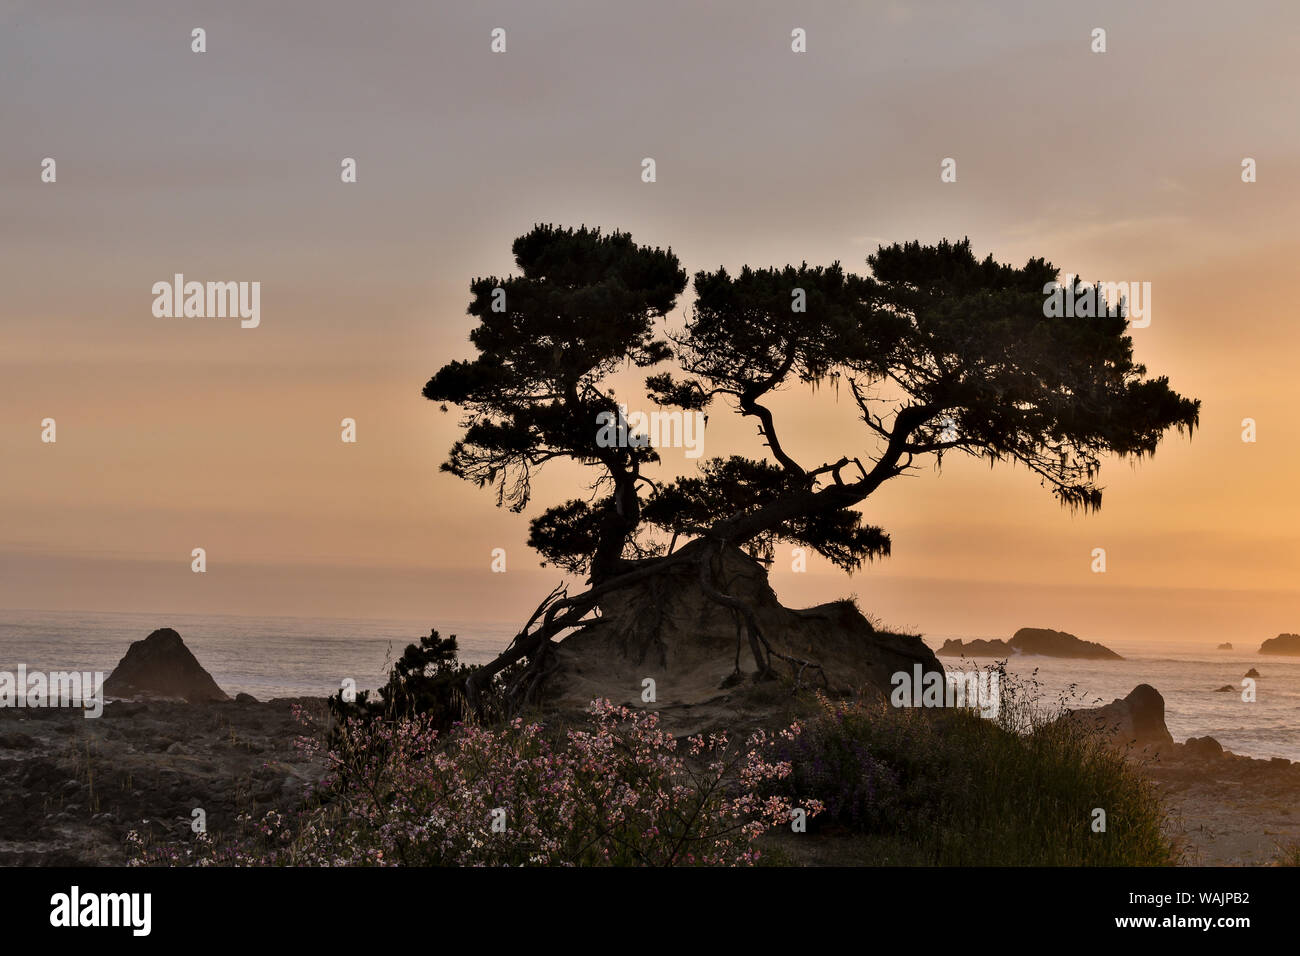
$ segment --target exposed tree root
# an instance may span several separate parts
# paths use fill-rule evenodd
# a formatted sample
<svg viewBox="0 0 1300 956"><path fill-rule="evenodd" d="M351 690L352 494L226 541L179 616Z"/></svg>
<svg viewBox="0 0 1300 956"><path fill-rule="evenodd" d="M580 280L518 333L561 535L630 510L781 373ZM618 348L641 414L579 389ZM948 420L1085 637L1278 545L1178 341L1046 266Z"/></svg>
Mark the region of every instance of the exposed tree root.
<svg viewBox="0 0 1300 956"><path fill-rule="evenodd" d="M820 673L823 686L829 686L824 669L816 662L793 657L774 650L764 635L755 610L749 603L732 595L721 592L713 584L712 556L704 550L699 563L701 587L706 596L737 614L749 639L751 652L759 669L754 678L755 682L776 677L772 665L772 658L781 659L790 665L796 691L800 687L804 671L811 667ZM739 661L740 623L738 622L736 673L739 674ZM725 548L725 542L718 542L717 555L720 560Z"/></svg>
<svg viewBox="0 0 1300 956"><path fill-rule="evenodd" d="M819 672L823 686L828 685L823 666L813 661L792 657L774 650L764 634L753 605L721 590L713 583L719 572L714 567L714 558L722 559L727 543L718 540L715 548L686 549L642 563L626 572L606 580L577 595L569 596L565 585L555 587L539 605L505 651L488 664L474 670L466 682L466 699L472 711L480 714L484 687L505 669L520 662L526 662L520 673L511 677L504 691L507 711L512 713L539 700L546 680L559 666L551 652L552 642L560 633L595 622L599 599L610 593L655 579L677 565L693 560L697 564L700 589L709 599L733 611L737 626L736 678L740 676L740 647L745 636L758 669L754 681L775 679L773 659L780 659L790 666L796 690L801 684L805 671L811 669ZM667 666L667 648L659 634L663 621L662 602L658 602L661 609L654 632L662 666Z"/></svg>

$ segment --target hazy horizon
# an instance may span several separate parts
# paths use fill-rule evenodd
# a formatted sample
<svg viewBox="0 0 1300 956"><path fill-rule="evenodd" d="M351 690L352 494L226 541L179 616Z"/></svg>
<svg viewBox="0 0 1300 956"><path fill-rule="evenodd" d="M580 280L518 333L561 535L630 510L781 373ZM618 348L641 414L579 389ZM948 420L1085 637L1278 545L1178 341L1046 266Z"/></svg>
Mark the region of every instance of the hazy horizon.
<svg viewBox="0 0 1300 956"><path fill-rule="evenodd" d="M13 68L0 96L8 136L0 154L4 350L0 357L0 608L427 620L522 620L561 577L525 546L528 518L574 492L576 468L547 470L525 515L494 508L492 494L437 471L458 429L419 389L444 362L468 356L470 278L512 272L510 242L537 222L599 225L675 251L686 270L833 262L859 273L878 242L970 237L976 254L1019 265L1037 255L1089 280L1152 282L1153 322L1132 332L1137 360L1204 405L1195 437L1168 436L1152 460L1103 467L1104 508L1092 516L1064 511L1025 469L961 459L887 483L864 508L892 537L893 555L849 578L815 556L801 575L779 547L771 581L785 604L803 607L849 595L887 625L926 633L1007 636L1022 625L1061 628L1086 639L1258 641L1300 628L1300 505L1291 489L1300 460L1300 427L1294 414L1300 335L1289 309L1299 207L1300 131L1291 120L1300 41L1300 9L1284 4L1104 3L1066 12L1023 1L844 10L843 4L694 4L670 0L651 9L565 2L562 16L523 2L445 11L400 2L382 19L348 3L173 3L164 14L146 4L12 4L0 13L0 57ZM792 452L809 461L872 445L847 404L828 390L784 394L773 404ZM153 317L151 285L173 277L262 282L261 324ZM711 417L703 455L762 452L751 423L719 409ZM679 450L665 453L664 475L695 469ZM489 53L491 28L508 30L508 53ZM790 53L791 28L807 29L808 53ZM1092 28L1107 29L1108 53L1089 52ZM357 420L358 443L339 442L342 418ZM958 182L940 183L942 158L958 160ZM207 53L190 52L190 29L207 29ZM342 158L357 159L358 182L340 183ZM1258 161L1258 183L1240 181L1242 157ZM508 573L491 573L491 550L507 549ZM40 442L43 418L57 419L58 443ZM192 548L207 549L207 573L190 572ZM58 160L57 183L39 179L44 156ZM644 156L656 158L658 182L640 182ZM693 294L686 291L667 325L679 328ZM1089 570L1095 547L1107 549L1107 573ZM1240 441L1245 417L1258 422L1258 443Z"/></svg>

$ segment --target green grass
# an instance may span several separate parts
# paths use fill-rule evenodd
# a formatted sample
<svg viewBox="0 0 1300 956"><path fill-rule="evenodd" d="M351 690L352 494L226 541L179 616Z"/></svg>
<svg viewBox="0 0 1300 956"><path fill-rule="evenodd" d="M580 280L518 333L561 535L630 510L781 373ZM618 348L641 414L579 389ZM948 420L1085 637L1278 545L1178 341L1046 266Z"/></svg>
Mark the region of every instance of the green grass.
<svg viewBox="0 0 1300 956"><path fill-rule="evenodd" d="M1025 698L1004 676L1001 712L996 719L984 719L969 710L894 708L885 703L823 704L820 714L809 722L791 755L794 771L786 783L792 797L821 799L829 810L810 821L810 833L783 835L769 842L771 850L796 859L811 853L806 862L867 865L1143 866L1177 864L1180 854L1166 835L1166 810L1155 788L1123 754L1108 748L1096 735ZM1106 832L1093 832L1095 808L1105 810Z"/></svg>

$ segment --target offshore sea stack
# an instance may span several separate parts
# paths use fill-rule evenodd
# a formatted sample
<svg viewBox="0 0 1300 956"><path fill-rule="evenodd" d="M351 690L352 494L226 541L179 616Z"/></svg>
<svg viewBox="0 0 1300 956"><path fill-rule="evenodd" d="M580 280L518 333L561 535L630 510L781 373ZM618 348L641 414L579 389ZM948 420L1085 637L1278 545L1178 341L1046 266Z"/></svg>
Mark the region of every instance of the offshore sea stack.
<svg viewBox="0 0 1300 956"><path fill-rule="evenodd" d="M1259 650L1261 654L1300 656L1300 634L1288 633L1284 633L1263 642Z"/></svg>
<svg viewBox="0 0 1300 956"><path fill-rule="evenodd" d="M123 698L146 696L181 698L191 703L216 702L230 700L186 646L178 632L170 628L160 628L146 638L132 643L126 654L103 684L103 693L108 696Z"/></svg>
<svg viewBox="0 0 1300 956"><path fill-rule="evenodd" d="M1043 628L1033 628L1025 627L1018 630L1008 642L1000 639L963 641L954 639L947 640L937 653L944 656L989 657L1009 657L1017 654L1083 659L1122 660L1121 655L1098 643L1086 641L1066 632Z"/></svg>

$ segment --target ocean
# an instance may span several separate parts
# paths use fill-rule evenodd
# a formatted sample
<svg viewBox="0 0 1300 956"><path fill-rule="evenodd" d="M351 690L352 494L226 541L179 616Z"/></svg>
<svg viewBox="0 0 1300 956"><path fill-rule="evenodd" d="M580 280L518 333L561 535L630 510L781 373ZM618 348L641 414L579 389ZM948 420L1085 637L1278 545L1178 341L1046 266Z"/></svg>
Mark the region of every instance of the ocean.
<svg viewBox="0 0 1300 956"><path fill-rule="evenodd" d="M1212 642L1175 643L1108 640L1090 633L1086 639L1099 642L1123 656L1124 660L1080 660L1030 656L1009 658L1007 672L1023 680L1036 679L1044 703L1050 705L1063 696L1070 707L1095 706L1126 696L1140 682L1152 685L1165 697L1166 723L1176 741L1209 735L1233 753L1260 758L1282 757L1300 762L1300 657L1259 655L1258 647L1270 634L1248 639L1228 639L1235 649L1220 652ZM1241 679L1251 667L1258 671L1255 702L1243 702ZM942 662L951 671L991 663L990 659L976 658L966 662L959 658L943 657ZM948 638L971 640L971 635L925 635L926 643L936 649ZM1224 685L1233 685L1234 692L1215 692ZM1010 635L975 635L979 639Z"/></svg>
<svg viewBox="0 0 1300 956"><path fill-rule="evenodd" d="M357 690L383 686L391 663L401 656L405 646L428 634L432 625L420 622L185 614L23 611L0 610L0 671L14 672L21 662L30 671L100 671L107 677L132 644L162 626L174 628L200 663L229 695L245 691L263 701L276 697L327 696L338 691L344 678L354 679ZM520 623L470 624L452 621L437 625L441 637L457 634L461 660L471 664L489 661L511 641Z"/></svg>
<svg viewBox="0 0 1300 956"><path fill-rule="evenodd" d="M420 622L209 615L26 611L0 611L0 671L14 672L23 663L29 671L112 671L132 643L160 627L173 627L221 687L229 693L248 692L263 701L275 697L332 695L344 678L354 679L358 690L383 685L389 666L407 646L428 633L431 624ZM1066 696L1071 706L1090 706L1127 695L1138 683L1150 683L1166 698L1166 722L1176 741L1207 734L1235 753L1261 758L1282 757L1300 762L1300 658L1258 655L1258 644L1269 635L1234 641L1234 651L1217 651L1212 643L1113 642L1088 634L1125 657L1124 661L1089 661L1036 657L1011 658L1007 670L1018 677L1037 680L1045 704ZM488 661L509 643L521 622L446 622L436 622L441 635L457 634L462 660L473 664ZM1260 671L1255 702L1242 702L1240 680L1251 666ZM925 635L926 642L935 649L951 636L967 640L990 635ZM962 661L944 657L945 667L962 669ZM1236 691L1216 694L1215 688L1231 683Z"/></svg>

